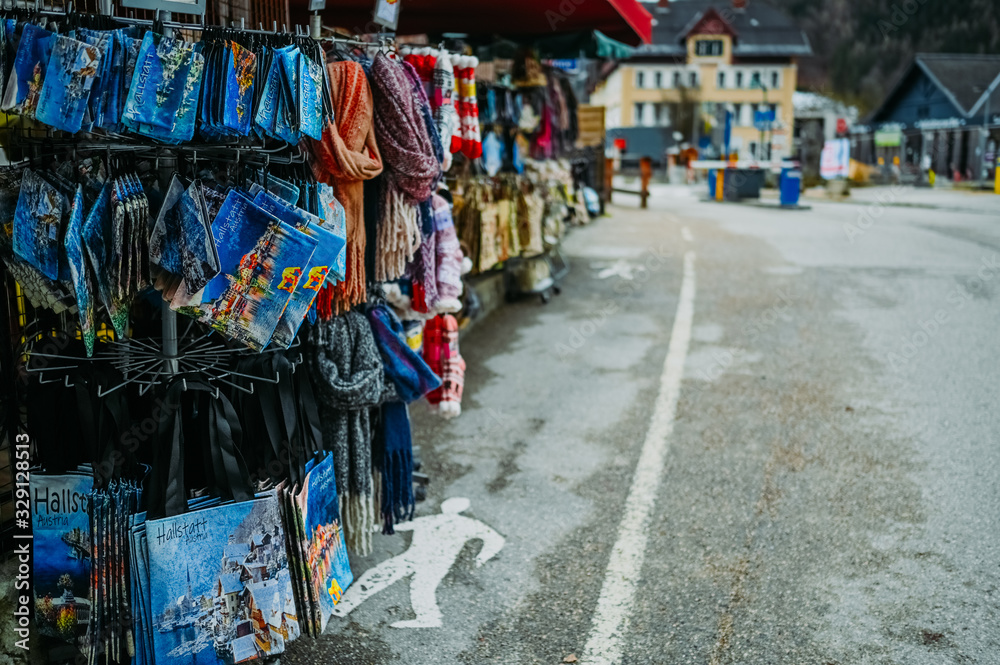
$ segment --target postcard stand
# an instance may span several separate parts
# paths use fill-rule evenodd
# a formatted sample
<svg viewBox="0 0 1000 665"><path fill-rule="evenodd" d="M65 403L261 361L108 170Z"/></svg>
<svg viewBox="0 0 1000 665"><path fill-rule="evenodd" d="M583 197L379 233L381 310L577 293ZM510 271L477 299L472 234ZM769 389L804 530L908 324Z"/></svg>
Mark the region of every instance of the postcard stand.
<svg viewBox="0 0 1000 665"><path fill-rule="evenodd" d="M191 372L212 385L223 384L252 395L255 381L277 384L281 377L254 376L234 371L222 366L230 355L247 353L243 348L221 349L210 341L211 333L201 338L189 339L184 335L179 335L177 314L165 301L161 306L161 345L157 348L144 341L132 339L115 340L108 345L112 348L95 356L90 362L110 362L124 374L124 380L114 386L100 387L97 395L101 397L131 384L138 385L140 395L146 394L153 386L165 384L178 374ZM119 152L156 158L158 162L175 162L181 154L189 153L195 163L199 154L217 161L252 164L266 169L271 164L305 164L305 156L296 145L277 151L268 151L261 145L196 145L166 146L128 142L88 143L33 136L35 130L28 130L26 143L44 145L45 149L68 148L84 150L102 150L108 153ZM33 344L29 344L26 372L38 374L42 383L61 380L71 387L68 372L78 368L81 357L36 351ZM115 16L110 17L118 23L152 26L156 24L166 37L172 36L175 30L200 32L206 29L205 24L187 24L174 22L169 11L159 11L156 21ZM371 47L374 43L353 39L327 37L324 41L360 47ZM239 28L241 32L261 35L292 34L278 31L276 22L272 31ZM42 15L65 16L65 11L39 10ZM161 179L169 179L172 169L168 166L161 169ZM304 37L308 32L296 25L295 36ZM34 356L45 360L39 366L33 366L30 360ZM61 365L52 364L51 360L70 361ZM300 354L292 369L303 360ZM46 378L46 374L55 374L57 379ZM229 379L247 379L241 383Z"/></svg>

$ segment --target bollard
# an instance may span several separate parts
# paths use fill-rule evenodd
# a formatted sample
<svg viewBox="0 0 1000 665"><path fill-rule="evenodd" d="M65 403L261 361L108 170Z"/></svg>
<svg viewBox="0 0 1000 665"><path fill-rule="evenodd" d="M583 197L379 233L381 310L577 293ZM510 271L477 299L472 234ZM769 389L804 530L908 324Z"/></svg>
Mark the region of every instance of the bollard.
<svg viewBox="0 0 1000 665"><path fill-rule="evenodd" d="M614 158L605 158L604 181L604 194L606 203L611 203L612 201L613 178L614 174Z"/></svg>
<svg viewBox="0 0 1000 665"><path fill-rule="evenodd" d="M647 201L649 194L649 184L652 173L652 161L650 157L645 156L640 159L640 165L641 187L640 193L641 201L641 209L647 209Z"/></svg>
<svg viewBox="0 0 1000 665"><path fill-rule="evenodd" d="M1000 195L1000 156L996 157L995 180L995 193Z"/></svg>

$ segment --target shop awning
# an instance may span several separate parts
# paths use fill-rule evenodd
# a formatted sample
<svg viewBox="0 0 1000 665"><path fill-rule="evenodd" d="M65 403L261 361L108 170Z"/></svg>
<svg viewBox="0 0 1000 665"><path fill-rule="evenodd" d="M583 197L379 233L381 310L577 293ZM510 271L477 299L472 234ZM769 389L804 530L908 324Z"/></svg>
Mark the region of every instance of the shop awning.
<svg viewBox="0 0 1000 665"><path fill-rule="evenodd" d="M499 35L511 37L538 37L566 33L596 30L613 39L632 45L650 42L653 18L638 0L472 0L401 0L399 34L426 34L439 35L443 32L455 32L473 35ZM324 25L340 27L352 33L374 32L378 29L371 21L374 0L327 0L327 8L321 12ZM293 23L306 23L307 0L290 0Z"/></svg>
<svg viewBox="0 0 1000 665"><path fill-rule="evenodd" d="M597 30L589 31L539 39L535 44L539 53L539 57L552 59L586 57L594 59L605 59L622 60L631 57L636 50L628 45L609 37Z"/></svg>

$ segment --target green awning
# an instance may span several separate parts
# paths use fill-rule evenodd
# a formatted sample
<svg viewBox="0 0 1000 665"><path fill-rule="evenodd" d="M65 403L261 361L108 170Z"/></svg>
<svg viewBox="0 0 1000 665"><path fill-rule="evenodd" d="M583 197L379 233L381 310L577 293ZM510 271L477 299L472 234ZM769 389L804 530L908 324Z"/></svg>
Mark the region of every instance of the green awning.
<svg viewBox="0 0 1000 665"><path fill-rule="evenodd" d="M583 57L595 59L609 59L620 60L629 58L634 54L635 49L621 42L609 37L597 30L593 30L550 37L536 41L536 46L540 57L544 59L565 59Z"/></svg>

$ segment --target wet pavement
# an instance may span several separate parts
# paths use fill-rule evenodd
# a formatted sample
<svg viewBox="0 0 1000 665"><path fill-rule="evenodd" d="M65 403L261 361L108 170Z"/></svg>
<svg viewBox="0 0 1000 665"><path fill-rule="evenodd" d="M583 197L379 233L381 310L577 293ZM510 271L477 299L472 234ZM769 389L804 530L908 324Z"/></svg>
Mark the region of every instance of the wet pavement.
<svg viewBox="0 0 1000 665"><path fill-rule="evenodd" d="M645 534L641 571L620 638L624 664L796 665L1000 663L1000 463L998 393L1000 370L1000 196L896 189L879 203L879 190L866 190L847 203L809 201L812 210L790 211L699 201L700 189L659 187L644 212L627 196L592 226L574 230L565 245L573 266L560 295L547 305L529 299L497 310L461 343L468 368L462 417L446 422L414 405L415 434L432 485L417 515L434 515L447 497L466 497L472 505L465 513L506 538L498 555L477 568L478 540L469 540L435 593L443 620L440 628L393 628L390 624L414 618L406 579L367 599L346 618L334 617L323 639L297 641L282 662L449 664L583 662L599 596L616 540L636 467L656 406L681 288L685 252L694 252L693 324L676 413ZM375 537L375 553L351 563L356 575L406 550L411 534Z"/></svg>

